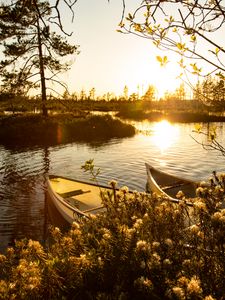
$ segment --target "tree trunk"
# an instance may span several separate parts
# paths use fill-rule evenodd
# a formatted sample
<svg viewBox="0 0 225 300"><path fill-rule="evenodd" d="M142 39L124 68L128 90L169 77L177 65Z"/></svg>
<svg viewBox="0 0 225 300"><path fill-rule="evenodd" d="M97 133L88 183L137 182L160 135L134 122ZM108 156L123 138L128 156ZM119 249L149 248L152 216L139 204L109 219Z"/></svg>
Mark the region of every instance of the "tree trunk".
<svg viewBox="0 0 225 300"><path fill-rule="evenodd" d="M39 21L37 18L37 24L38 36L38 40L39 58L40 75L41 79L41 85L42 103L42 112L43 116L48 116L48 113L46 105L47 100L46 91L46 85L45 81L44 66L43 59L42 46L41 35L39 23Z"/></svg>

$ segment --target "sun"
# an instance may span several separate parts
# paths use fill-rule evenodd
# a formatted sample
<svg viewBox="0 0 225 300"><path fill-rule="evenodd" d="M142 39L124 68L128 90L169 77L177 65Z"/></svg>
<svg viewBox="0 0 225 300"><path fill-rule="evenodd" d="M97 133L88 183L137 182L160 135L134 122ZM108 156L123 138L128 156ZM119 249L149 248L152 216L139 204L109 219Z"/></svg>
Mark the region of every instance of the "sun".
<svg viewBox="0 0 225 300"><path fill-rule="evenodd" d="M129 91L129 94L134 93L138 93L139 97L143 96L146 92L149 86L149 85L153 85L156 89L156 99L160 99L164 96L165 92L174 92L180 85L182 81L178 77L181 71L179 67L175 63L169 62L165 66L161 67L157 61L153 56L150 63L143 58L143 61L139 62L139 64L135 66L135 71L127 73L126 80Z"/></svg>
<svg viewBox="0 0 225 300"><path fill-rule="evenodd" d="M152 140L155 145L159 148L161 152L163 152L173 145L176 140L178 139L179 135L179 130L177 126L171 124L167 121L166 120L162 120L162 121L155 123L153 127L153 131Z"/></svg>

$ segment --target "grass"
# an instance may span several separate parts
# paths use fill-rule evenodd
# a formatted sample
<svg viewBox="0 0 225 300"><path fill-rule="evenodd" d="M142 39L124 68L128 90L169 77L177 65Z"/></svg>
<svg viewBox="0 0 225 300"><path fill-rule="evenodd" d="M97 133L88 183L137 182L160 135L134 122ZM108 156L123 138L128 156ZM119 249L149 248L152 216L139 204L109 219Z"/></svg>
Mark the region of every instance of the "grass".
<svg viewBox="0 0 225 300"><path fill-rule="evenodd" d="M23 146L28 145L51 145L67 143L76 141L77 142L85 142L89 143L94 142L105 142L112 138L121 138L133 136L135 134L135 130L133 126L125 124L121 121L114 119L108 115L104 116L88 116L79 118L75 117L71 114L57 114L46 118L40 115L22 115L2 117L0 120L0 137L1 143L9 145L19 145Z"/></svg>

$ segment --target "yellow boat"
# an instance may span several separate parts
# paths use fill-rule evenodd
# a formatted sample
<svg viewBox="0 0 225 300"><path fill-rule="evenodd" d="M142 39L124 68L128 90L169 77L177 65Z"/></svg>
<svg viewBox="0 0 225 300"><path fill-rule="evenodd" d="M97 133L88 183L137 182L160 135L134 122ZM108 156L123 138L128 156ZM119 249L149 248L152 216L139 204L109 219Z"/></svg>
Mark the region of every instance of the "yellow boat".
<svg viewBox="0 0 225 300"><path fill-rule="evenodd" d="M181 178L167 173L165 173L156 169L147 163L144 165L146 166L147 176L147 192L151 192L168 199L174 202L180 201L176 198L177 192L182 191L186 197L187 198L194 198L196 195L196 188L198 187L198 183L190 180Z"/></svg>
<svg viewBox="0 0 225 300"><path fill-rule="evenodd" d="M71 224L75 221L80 221L82 217L87 217L91 214L96 214L104 211L101 200L101 193L108 190L112 190L111 188L93 183L89 183L64 177L53 175L49 175L47 178L47 192L50 199L54 204L58 211L61 215L67 222Z"/></svg>

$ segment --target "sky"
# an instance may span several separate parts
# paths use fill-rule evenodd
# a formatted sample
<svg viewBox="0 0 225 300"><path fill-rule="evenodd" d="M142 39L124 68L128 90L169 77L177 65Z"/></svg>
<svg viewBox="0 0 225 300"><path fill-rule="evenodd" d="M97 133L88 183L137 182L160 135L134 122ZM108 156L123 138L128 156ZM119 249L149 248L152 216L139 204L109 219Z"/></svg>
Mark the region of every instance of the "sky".
<svg viewBox="0 0 225 300"><path fill-rule="evenodd" d="M176 60L171 53L162 53L168 56L170 62L165 67L161 67L156 58L157 55L162 55L150 40L140 38L130 34L122 34L116 31L121 18L122 8L122 0L111 0L109 4L107 0L80 0L75 6L75 18L73 24L70 23L71 16L66 15L65 22L65 29L74 31L70 42L80 45L80 54L75 58L74 63L70 71L63 75L63 79L67 82L70 93L79 92L83 89L88 92L94 87L97 95L102 95L109 92L122 96L125 85L128 87L128 94L139 92L140 96L144 93L149 85L155 85L158 91L158 97L162 96L166 90L172 91L182 83L176 78L180 73L179 67L174 63ZM136 7L138 1L133 0L129 2L131 5L130 10Z"/></svg>

